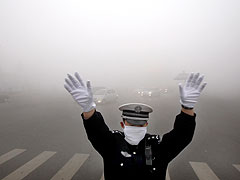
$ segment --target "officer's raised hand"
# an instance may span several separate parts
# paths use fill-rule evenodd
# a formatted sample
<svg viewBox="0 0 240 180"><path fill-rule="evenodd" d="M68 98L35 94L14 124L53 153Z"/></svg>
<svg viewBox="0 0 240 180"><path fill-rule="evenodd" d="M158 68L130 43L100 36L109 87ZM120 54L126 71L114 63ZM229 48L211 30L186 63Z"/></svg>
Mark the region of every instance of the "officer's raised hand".
<svg viewBox="0 0 240 180"><path fill-rule="evenodd" d="M199 76L201 75L198 73L191 73L189 77L186 81L184 86L181 84L179 84L180 98L180 102L183 108L188 109L193 109L199 98L200 94L205 87L207 83L206 82L201 85L202 82L204 78L204 75Z"/></svg>
<svg viewBox="0 0 240 180"><path fill-rule="evenodd" d="M69 74L68 73L68 78L65 78L66 85L65 83L64 86L68 92L72 95L73 99L82 107L84 113L85 112L89 112L96 108L96 105L93 100L93 93L92 93L90 81L86 81L88 82L85 84L76 71L75 76L76 77L74 77Z"/></svg>

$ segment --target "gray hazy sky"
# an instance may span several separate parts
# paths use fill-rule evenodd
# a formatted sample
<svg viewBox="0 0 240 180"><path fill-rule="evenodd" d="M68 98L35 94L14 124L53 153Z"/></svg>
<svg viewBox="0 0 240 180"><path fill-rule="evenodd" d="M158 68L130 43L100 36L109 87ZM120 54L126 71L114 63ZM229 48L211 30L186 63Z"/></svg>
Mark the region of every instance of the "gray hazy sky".
<svg viewBox="0 0 240 180"><path fill-rule="evenodd" d="M158 87L178 84L173 79L176 75L184 70L188 72L197 71L206 75L207 87L209 91L221 95L228 92L237 95L240 89L239 73L240 41L240 0L124 0L37 0L0 0L0 65L1 81L29 86L55 86L61 88L66 73L73 73L77 70L84 79L91 79L93 85L105 85L117 87L122 86L152 86Z"/></svg>

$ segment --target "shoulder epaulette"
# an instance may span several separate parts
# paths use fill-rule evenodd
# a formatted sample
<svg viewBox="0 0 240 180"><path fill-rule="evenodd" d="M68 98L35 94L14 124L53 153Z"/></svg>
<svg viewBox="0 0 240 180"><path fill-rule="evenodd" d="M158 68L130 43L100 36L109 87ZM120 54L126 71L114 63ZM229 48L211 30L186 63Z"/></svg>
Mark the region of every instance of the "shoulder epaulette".
<svg viewBox="0 0 240 180"><path fill-rule="evenodd" d="M120 131L116 130L112 130L113 135L114 134L118 134L122 135L124 134Z"/></svg>
<svg viewBox="0 0 240 180"><path fill-rule="evenodd" d="M161 137L158 135L149 135L147 138L148 141L157 141L158 145L161 141Z"/></svg>

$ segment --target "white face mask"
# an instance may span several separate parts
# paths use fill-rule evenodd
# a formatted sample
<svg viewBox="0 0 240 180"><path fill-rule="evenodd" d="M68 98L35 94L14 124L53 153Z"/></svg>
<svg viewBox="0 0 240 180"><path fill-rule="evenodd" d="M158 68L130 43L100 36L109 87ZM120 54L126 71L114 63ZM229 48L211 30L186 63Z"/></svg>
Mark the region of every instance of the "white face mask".
<svg viewBox="0 0 240 180"><path fill-rule="evenodd" d="M144 138L147 131L147 127L142 127L130 126L126 126L126 124L123 130L125 135L125 139L129 144L134 145L138 145L140 141Z"/></svg>

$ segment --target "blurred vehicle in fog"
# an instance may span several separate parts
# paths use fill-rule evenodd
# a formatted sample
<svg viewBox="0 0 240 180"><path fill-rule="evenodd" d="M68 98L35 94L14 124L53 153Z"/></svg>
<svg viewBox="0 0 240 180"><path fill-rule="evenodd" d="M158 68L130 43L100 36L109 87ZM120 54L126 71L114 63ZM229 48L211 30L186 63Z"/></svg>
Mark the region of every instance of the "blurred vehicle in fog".
<svg viewBox="0 0 240 180"><path fill-rule="evenodd" d="M92 90L93 94L97 91L102 89L106 89L106 87L102 86L95 86L91 88L93 89Z"/></svg>
<svg viewBox="0 0 240 180"><path fill-rule="evenodd" d="M99 87L94 87L93 90L93 98L95 103L97 104L101 104L112 103L117 101L119 95L118 95L114 89Z"/></svg>
<svg viewBox="0 0 240 180"><path fill-rule="evenodd" d="M9 101L9 97L10 96L1 94L0 97L0 103L10 102Z"/></svg>
<svg viewBox="0 0 240 180"><path fill-rule="evenodd" d="M184 81L188 78L189 74L184 71L180 72L182 73L177 74L177 76L173 79L176 80L183 80Z"/></svg>
<svg viewBox="0 0 240 180"><path fill-rule="evenodd" d="M165 94L168 93L168 89L166 88L140 88L135 90L135 94L137 94L137 96L144 97L157 97L163 95L161 94Z"/></svg>

